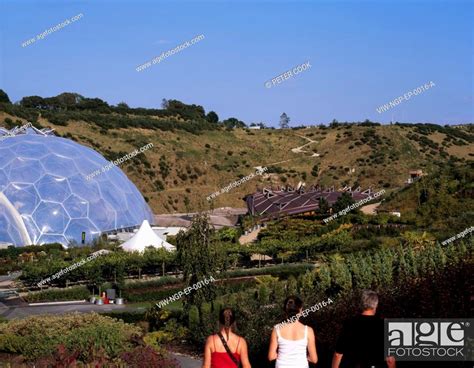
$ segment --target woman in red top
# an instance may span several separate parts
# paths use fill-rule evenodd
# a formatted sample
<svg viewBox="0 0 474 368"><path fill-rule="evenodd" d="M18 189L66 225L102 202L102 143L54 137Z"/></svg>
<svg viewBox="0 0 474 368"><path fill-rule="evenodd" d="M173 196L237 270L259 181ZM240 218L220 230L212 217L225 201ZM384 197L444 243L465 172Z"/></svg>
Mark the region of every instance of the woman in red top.
<svg viewBox="0 0 474 368"><path fill-rule="evenodd" d="M235 316L234 311L230 308L226 308L221 310L219 315L220 329L219 333L209 336L205 345L203 368L238 368L240 363L242 368L251 368L248 356L247 344L245 339L232 332L235 327ZM231 358L224 345L224 341L228 347L234 359Z"/></svg>

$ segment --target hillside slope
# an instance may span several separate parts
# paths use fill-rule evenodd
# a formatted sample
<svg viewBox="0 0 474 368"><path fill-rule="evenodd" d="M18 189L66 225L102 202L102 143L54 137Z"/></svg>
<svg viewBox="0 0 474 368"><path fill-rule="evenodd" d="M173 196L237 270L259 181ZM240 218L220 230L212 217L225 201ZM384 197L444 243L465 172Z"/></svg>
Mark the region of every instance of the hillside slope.
<svg viewBox="0 0 474 368"><path fill-rule="evenodd" d="M245 207L244 196L263 186L290 184L296 186L300 180L306 183L338 188L345 186L390 190L404 186L409 170L420 169L429 174L447 162L459 163L472 161L474 154L474 126L452 127L396 124L382 126L368 123L356 124L341 124L333 123L328 127L323 126L284 130L276 129L251 130L244 128L224 128L219 122L213 129L203 129L196 132L180 129L179 124L187 121L178 114L173 118L178 128L156 128L148 123L164 121L162 116L147 116L147 124L114 128L124 117L115 113L103 114L97 111L74 115L65 120L54 117L65 112L53 112L10 105L0 104L0 126L11 128L32 120L37 127L53 127L57 134L95 149L109 159L116 159L151 142L155 147L120 165L122 169L139 188L155 213L168 213L210 209L211 204L205 198L223 187L255 171L256 167L268 167L267 174L255 177L226 193L220 195L214 200L213 207ZM133 114L126 115L127 122L135 119L142 124L144 118ZM33 118L29 116L35 110Z"/></svg>

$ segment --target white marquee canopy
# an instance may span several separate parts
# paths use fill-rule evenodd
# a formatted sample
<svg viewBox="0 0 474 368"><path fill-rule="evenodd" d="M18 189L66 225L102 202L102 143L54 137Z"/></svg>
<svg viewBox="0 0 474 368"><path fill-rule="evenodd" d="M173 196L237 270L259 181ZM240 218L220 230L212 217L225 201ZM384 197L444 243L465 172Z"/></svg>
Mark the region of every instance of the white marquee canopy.
<svg viewBox="0 0 474 368"><path fill-rule="evenodd" d="M136 251L143 252L147 246L152 246L158 248L164 248L169 251L172 251L176 249L175 246L167 242L156 234L151 227L148 221L144 220L140 228L134 236L121 245L124 250L129 251Z"/></svg>

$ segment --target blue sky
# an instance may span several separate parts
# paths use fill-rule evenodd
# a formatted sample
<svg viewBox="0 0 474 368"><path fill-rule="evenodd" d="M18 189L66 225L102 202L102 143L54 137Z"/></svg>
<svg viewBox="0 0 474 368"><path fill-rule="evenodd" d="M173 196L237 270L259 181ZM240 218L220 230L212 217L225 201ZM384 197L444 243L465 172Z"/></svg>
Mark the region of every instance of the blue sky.
<svg viewBox="0 0 474 368"><path fill-rule="evenodd" d="M163 97L203 105L206 111L213 110L223 119L233 116L250 123L263 121L269 125L276 125L283 110L291 117L290 125L327 123L334 118L340 121L372 120L386 123L391 120L448 124L474 122L473 30L474 18L474 1L241 1L235 2L213 1L32 1L0 0L0 88L5 90L14 102L28 95L52 96L64 92L76 92L88 97L99 97L114 105L122 100L134 107L159 107ZM135 71L136 67L200 34L205 36L204 40L140 72ZM431 80L436 86L380 115L375 109ZM270 88L265 88L265 82L306 61L310 61L311 69ZM26 47L20 46L23 42L80 13L84 14L81 19Z"/></svg>

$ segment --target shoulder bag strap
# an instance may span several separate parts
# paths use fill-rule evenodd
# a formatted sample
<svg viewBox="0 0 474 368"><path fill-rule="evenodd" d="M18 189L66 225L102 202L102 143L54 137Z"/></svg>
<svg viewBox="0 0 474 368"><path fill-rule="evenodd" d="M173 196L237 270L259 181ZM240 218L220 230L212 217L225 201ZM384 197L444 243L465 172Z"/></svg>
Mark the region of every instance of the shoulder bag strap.
<svg viewBox="0 0 474 368"><path fill-rule="evenodd" d="M232 353L223 336L219 331L218 334L217 334L221 340L224 347L227 353L231 359L236 365L238 367L240 367L240 363L239 362Z"/></svg>

